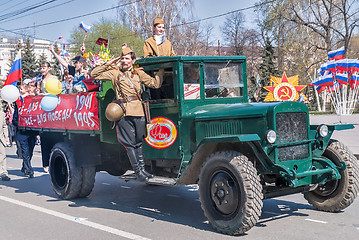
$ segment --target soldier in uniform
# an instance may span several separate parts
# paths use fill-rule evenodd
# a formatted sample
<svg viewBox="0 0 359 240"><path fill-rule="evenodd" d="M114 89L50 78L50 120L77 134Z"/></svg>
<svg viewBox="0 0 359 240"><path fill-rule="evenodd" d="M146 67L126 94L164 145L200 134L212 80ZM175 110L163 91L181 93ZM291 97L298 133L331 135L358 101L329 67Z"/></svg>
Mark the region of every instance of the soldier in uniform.
<svg viewBox="0 0 359 240"><path fill-rule="evenodd" d="M144 170L144 161L142 145L142 140L146 133L146 122L144 110L141 102L142 84L150 88L158 88L162 85L164 69L159 70L154 78L148 75L143 71L139 69L134 69L133 65L136 59L134 52L126 46L122 51L121 57L116 58L103 65L98 66L92 70L91 75L93 79L105 81L111 81L116 95L116 102L121 104L124 109L124 116L116 124L116 128L118 140L126 149L132 167L135 172L137 180L144 181L153 176ZM120 70L113 69L109 69L109 66L116 64L119 59L120 61Z"/></svg>
<svg viewBox="0 0 359 240"><path fill-rule="evenodd" d="M144 53L144 57L167 56L175 56L171 42L165 37L165 26L164 21L162 18L158 17L154 19L153 27L154 35L154 36L149 38L145 41L143 49Z"/></svg>

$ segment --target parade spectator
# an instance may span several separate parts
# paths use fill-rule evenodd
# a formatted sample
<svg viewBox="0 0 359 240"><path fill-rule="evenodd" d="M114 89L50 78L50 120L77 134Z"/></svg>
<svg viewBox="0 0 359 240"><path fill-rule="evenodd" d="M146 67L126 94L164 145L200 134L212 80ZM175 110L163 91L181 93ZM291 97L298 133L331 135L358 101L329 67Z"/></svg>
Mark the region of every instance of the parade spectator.
<svg viewBox="0 0 359 240"><path fill-rule="evenodd" d="M8 175L7 169L6 156L6 149L5 149L7 138L8 140L8 130L5 117L5 113L2 111L0 111L0 142L1 140L0 149L0 176L3 181L7 181L11 180Z"/></svg>
<svg viewBox="0 0 359 240"><path fill-rule="evenodd" d="M66 94L73 93L73 76L68 74L68 72L69 71L65 70L64 75L63 75L61 83L62 83L62 94Z"/></svg>
<svg viewBox="0 0 359 240"><path fill-rule="evenodd" d="M51 66L49 62L45 62L41 64L41 66L40 71L42 75L41 80L37 82L37 89L36 94L39 95L44 94L48 94L48 93L45 86L48 79L53 78L57 79L58 78L50 73L51 69ZM27 87L29 87L28 84ZM29 95L31 94L29 93L28 93Z"/></svg>
<svg viewBox="0 0 359 240"><path fill-rule="evenodd" d="M33 154L34 146L35 148L36 136L39 134L35 131L29 130L21 130L21 132L18 128L19 126L18 111L22 104L22 100L18 99L16 102L15 107L13 119L13 124L17 127L17 131L16 138L19 143L20 147L20 151L22 156L23 161L22 165L21 172L23 172L26 177L32 178L34 177L34 173L33 169L31 165L31 161ZM20 92L21 98L26 98L24 97L29 96L29 86L26 84L22 84L20 87Z"/></svg>
<svg viewBox="0 0 359 240"><path fill-rule="evenodd" d="M143 49L144 53L144 57L167 56L175 56L171 42L166 38L165 31L165 23L163 19L159 17L157 17L156 19L155 17L153 24L153 28L154 36L149 38L145 41Z"/></svg>
<svg viewBox="0 0 359 240"><path fill-rule="evenodd" d="M82 81L82 80L87 78L85 70L84 71L85 58L81 56L78 56L72 59L72 62L73 60L75 66L72 66L67 63L65 59L60 56L54 51L54 48L51 44L49 48L50 51L59 62L68 72L68 74L73 76L73 85L81 85Z"/></svg>
<svg viewBox="0 0 359 240"><path fill-rule="evenodd" d="M8 136L9 142L8 146L11 147L12 147L12 144L16 141L15 138L16 133L16 129L12 122L13 118L14 109L10 103L9 102L5 110L5 116L6 122L8 129Z"/></svg>
<svg viewBox="0 0 359 240"><path fill-rule="evenodd" d="M164 69L160 69L154 78L148 75L143 71L138 69L134 69L133 65L136 59L134 52L129 48L127 47L122 49L121 57L116 58L108 62L93 69L91 76L95 79L105 81L112 81L113 87L115 91L116 99L116 103L123 107L125 113L123 118L116 122L116 126L118 141L125 146L132 167L135 172L137 180L142 181L148 180L152 175L145 171L145 168L142 145L142 140L146 133L146 122L144 110L141 103L142 84L151 88L158 88L162 85ZM121 62L121 70L109 69L109 67L114 65L120 60Z"/></svg>

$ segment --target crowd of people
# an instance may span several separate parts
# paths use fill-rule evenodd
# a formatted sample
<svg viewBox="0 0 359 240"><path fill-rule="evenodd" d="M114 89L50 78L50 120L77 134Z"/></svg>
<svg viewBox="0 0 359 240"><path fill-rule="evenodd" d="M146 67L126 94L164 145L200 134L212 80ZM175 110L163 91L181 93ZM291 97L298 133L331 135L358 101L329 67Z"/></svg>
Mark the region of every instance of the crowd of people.
<svg viewBox="0 0 359 240"><path fill-rule="evenodd" d="M136 58L135 53L123 43L121 56L117 57L102 65L96 67L90 72L85 67L86 60L82 55L72 59L74 66L70 65L67 61L55 52L51 44L49 50L64 68L64 73L62 79L62 93L71 93L86 92L86 87L83 81L91 76L94 80L107 81L111 81L116 94L116 98L114 102L123 108L124 116L116 122L116 129L119 142L124 145L132 167L138 180L141 181L146 181L153 176L145 170L142 145L142 141L146 133L146 124L145 111L141 103L142 84L150 88L158 88L162 85L164 69L159 70L155 77L151 77L141 70L133 68ZM0 146L0 176L3 181L10 180L6 167L6 157L5 146L11 146L15 141L17 146L17 154L23 161L21 171L26 177L33 178L35 173L32 168L31 161L35 145L41 143L37 132L28 130L18 130L18 110L21 106L21 101L18 101L14 104L7 104L5 111L0 111L0 139L2 143ZM143 47L144 57L167 56L175 56L171 42L165 38L165 23L162 18L156 17L153 23L153 37L148 38L145 42ZM23 99L28 96L43 95L48 94L45 86L47 81L52 78L57 78L51 74L51 65L47 61L41 64L40 75L32 79L25 79L20 86L20 94ZM48 172L49 164L43 161L44 172ZM80 49L82 54L86 53L84 44ZM111 68L115 65L119 66L119 69Z"/></svg>

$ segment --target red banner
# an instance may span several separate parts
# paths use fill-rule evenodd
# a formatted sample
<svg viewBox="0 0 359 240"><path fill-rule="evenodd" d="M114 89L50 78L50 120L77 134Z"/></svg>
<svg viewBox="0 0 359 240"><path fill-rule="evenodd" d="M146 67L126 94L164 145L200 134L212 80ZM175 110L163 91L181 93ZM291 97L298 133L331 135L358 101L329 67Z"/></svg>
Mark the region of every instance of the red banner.
<svg viewBox="0 0 359 240"><path fill-rule="evenodd" d="M106 48L108 45L109 40L102 38L98 38L98 41L97 39L96 44L100 45L100 47L103 43Z"/></svg>
<svg viewBox="0 0 359 240"><path fill-rule="evenodd" d="M44 96L25 97L24 102L19 110L19 126L26 127L42 128L61 129L91 130L99 130L98 103L96 96L96 92L86 92L88 93L68 94L62 94L58 95L59 101L55 109L51 111L44 111L41 107L41 102Z"/></svg>

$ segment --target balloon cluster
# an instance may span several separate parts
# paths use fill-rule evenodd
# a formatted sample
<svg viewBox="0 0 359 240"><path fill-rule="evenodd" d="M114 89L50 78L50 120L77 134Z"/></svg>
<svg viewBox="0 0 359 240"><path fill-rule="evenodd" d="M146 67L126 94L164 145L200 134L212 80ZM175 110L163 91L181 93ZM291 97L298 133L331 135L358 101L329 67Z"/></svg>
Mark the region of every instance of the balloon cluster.
<svg viewBox="0 0 359 240"><path fill-rule="evenodd" d="M57 95L61 93L62 89L62 85L60 81L58 79L54 78L51 78L47 80L45 86L46 90L50 94L43 97L40 104L41 108L45 111L50 111L54 110L59 102Z"/></svg>

